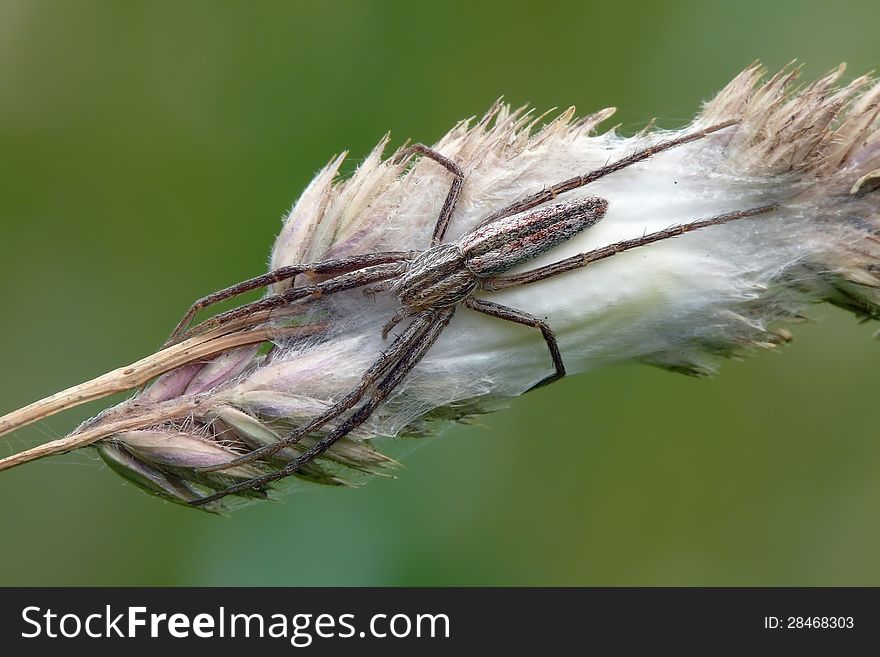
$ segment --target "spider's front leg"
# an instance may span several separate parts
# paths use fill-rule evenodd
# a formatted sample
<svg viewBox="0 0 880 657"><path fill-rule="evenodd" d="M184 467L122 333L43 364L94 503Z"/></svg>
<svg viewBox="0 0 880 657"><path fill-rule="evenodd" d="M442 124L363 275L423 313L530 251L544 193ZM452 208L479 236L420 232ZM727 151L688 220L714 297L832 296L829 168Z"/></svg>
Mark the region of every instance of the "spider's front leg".
<svg viewBox="0 0 880 657"><path fill-rule="evenodd" d="M280 282L292 279L301 274L308 274L337 276L370 266L398 262L413 256L412 252L380 252L375 253L283 267L253 278L238 283L208 295L194 302L184 315L163 347L167 347L180 341L196 314L206 308L249 291L262 288Z"/></svg>
<svg viewBox="0 0 880 657"><path fill-rule="evenodd" d="M190 504L198 506L250 489L260 489L273 482L294 474L305 465L319 457L337 442L366 421L378 407L397 387L421 360L436 341L455 313L455 306L437 310L429 310L419 314L414 321L419 323L422 329L409 336L406 342L401 344L396 361L378 383L371 381L365 387L365 391L375 383L375 390L372 396L329 434L311 447L298 458L277 471L236 484L216 493L194 501ZM356 402L349 401L348 408L352 407Z"/></svg>

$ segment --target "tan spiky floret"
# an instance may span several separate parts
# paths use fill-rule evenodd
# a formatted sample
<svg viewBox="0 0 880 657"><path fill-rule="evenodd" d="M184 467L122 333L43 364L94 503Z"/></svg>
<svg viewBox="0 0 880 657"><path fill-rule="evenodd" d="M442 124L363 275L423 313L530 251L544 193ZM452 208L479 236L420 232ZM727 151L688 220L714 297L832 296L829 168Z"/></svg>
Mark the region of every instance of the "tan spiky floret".
<svg viewBox="0 0 880 657"><path fill-rule="evenodd" d="M797 86L797 69L789 67L762 84L763 69L755 64L739 75L705 107L690 126L671 133L649 128L632 137L594 130L614 112L610 108L576 120L573 107L544 124L545 117L498 102L479 120L461 122L432 147L461 166L466 180L447 236L451 241L474 229L482 219L517 199L659 141L732 119L739 123L706 138L666 152L564 195L561 201L596 195L608 199L608 213L598 224L520 269L541 265L625 239L722 213L776 203L779 210L635 249L539 283L478 295L546 319L557 334L568 374L622 361L639 361L698 376L713 372L721 358L770 347L791 338L785 322L799 318L807 305L825 300L869 319L880 315L880 84L865 76L841 86L842 67L809 85ZM394 294L353 291L251 317L236 325L205 332L133 365L0 419L0 433L79 402L153 381L144 391L79 427L69 437L0 461L0 468L94 443L111 468L150 491L183 504L234 483L284 466L333 429L338 420L266 460L211 472L199 471L280 439L349 392L385 347L381 328L396 309ZM435 433L447 422L494 410L547 376L552 366L537 332L462 310L416 368L367 422L295 476L324 484L343 484L355 473L382 473L394 462L371 445L371 438ZM450 181L449 173L430 159L383 158L386 136L347 180L336 178L345 156L335 158L317 174L286 218L271 255L270 268L379 251L426 249ZM248 491L243 497L265 498L267 491ZM275 284L273 294L301 279Z"/></svg>

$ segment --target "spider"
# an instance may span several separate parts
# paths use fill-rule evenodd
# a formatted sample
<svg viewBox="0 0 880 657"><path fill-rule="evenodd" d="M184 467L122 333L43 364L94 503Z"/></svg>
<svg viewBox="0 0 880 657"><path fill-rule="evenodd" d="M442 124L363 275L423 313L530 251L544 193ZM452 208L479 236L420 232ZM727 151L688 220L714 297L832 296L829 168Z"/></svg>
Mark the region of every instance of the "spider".
<svg viewBox="0 0 880 657"><path fill-rule="evenodd" d="M730 120L644 149L585 174L567 179L516 201L483 219L476 228L455 242L443 242L466 177L459 165L424 144L416 144L401 152L404 159L417 154L435 161L452 175L452 181L434 229L430 247L421 251L379 252L284 267L221 290L194 302L166 343L174 343L192 334L240 320L300 301L358 288L371 292L393 291L401 307L383 328L383 340L397 323L411 320L389 346L363 374L359 384L338 401L276 443L259 448L219 466L207 467L201 471L219 470L267 458L352 410L349 416L297 458L276 471L241 482L190 503L199 506L248 489L258 489L290 475L325 452L333 444L364 423L423 358L460 307L539 330L547 346L554 371L531 389L544 386L563 377L566 371L554 332L546 322L520 310L477 298L478 293L534 283L630 250L692 231L776 210L778 203L721 214L628 239L517 274L503 275L514 267L527 262L596 224L606 213L609 201L595 196L549 205L556 197L667 150L695 141L737 123ZM321 282L292 288L215 316L186 331L198 311L243 292L294 279L299 275L330 277Z"/></svg>

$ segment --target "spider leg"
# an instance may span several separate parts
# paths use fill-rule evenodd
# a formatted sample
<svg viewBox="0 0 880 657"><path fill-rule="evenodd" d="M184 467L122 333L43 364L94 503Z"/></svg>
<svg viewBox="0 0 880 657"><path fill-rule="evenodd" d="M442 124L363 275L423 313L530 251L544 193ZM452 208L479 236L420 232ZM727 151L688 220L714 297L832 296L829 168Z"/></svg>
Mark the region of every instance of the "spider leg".
<svg viewBox="0 0 880 657"><path fill-rule="evenodd" d="M248 291L265 287L286 280L291 279L300 274L305 273L320 275L337 275L368 266L399 261L413 255L408 252L386 252L362 255L283 267L225 288L197 300L186 312L163 347L176 343L189 326L192 320L198 312L210 306Z"/></svg>
<svg viewBox="0 0 880 657"><path fill-rule="evenodd" d="M516 274L507 276L489 277L482 279L480 288L487 291L498 290L532 283L583 267L593 262L613 256L625 251L663 240L676 237L699 229L722 224L739 219L767 213L777 209L780 204L771 204L764 206L717 215L713 217L684 224L677 225L639 237L625 240L566 258L555 263Z"/></svg>
<svg viewBox="0 0 880 657"><path fill-rule="evenodd" d="M345 413L361 400L376 382L412 350L413 346L423 339L436 321L431 315L423 313L417 317L392 343L388 349L364 372L358 385L354 389L324 412L316 416L277 442L252 451L240 457L221 465L198 468L200 472L222 470L270 457L282 449L300 441L304 437Z"/></svg>
<svg viewBox="0 0 880 657"><path fill-rule="evenodd" d="M499 210L480 222L479 227L483 226L493 221L526 211L554 199L561 194L582 187L603 177L632 165L664 151L701 139L713 133L736 124L735 119L696 131L675 139L666 141L646 148L582 175L565 180L519 200L506 207Z"/></svg>
<svg viewBox="0 0 880 657"><path fill-rule="evenodd" d="M294 474L300 468L320 456L339 440L364 423L379 406L422 359L437 339L454 314L456 308L452 306L439 310L424 311L423 315L430 320L428 330L410 343L405 353L377 385L374 394L350 416L323 439L315 444L299 457L280 470L236 484L216 493L194 501L190 503L197 506L220 499L226 495L238 493L250 489L259 489L270 483Z"/></svg>
<svg viewBox="0 0 880 657"><path fill-rule="evenodd" d="M382 339L386 340L388 335L393 328L402 321L411 315L410 311L406 308L402 308L395 313L386 323L383 327L382 332Z"/></svg>
<svg viewBox="0 0 880 657"><path fill-rule="evenodd" d="M549 351L556 371L527 390L530 391L549 384L564 377L566 372L555 335L547 323L525 312L506 306L492 302L469 298L463 302L466 307L489 316L535 328L540 329Z"/></svg>
<svg viewBox="0 0 880 657"><path fill-rule="evenodd" d="M443 166L453 174L454 178L435 226L431 243L434 247L442 242L449 224L463 186L464 176L462 169L454 162L433 149L419 142L403 150L401 155L405 157L413 153L418 153L435 161Z"/></svg>
<svg viewBox="0 0 880 657"><path fill-rule="evenodd" d="M179 340L184 339L217 327L226 325L236 320L256 313L265 312L309 298L316 299L339 292L357 288L397 277L403 272L405 259L401 258L399 261L364 267L329 279L316 284L289 289L281 294L270 296L211 317L181 336Z"/></svg>
<svg viewBox="0 0 880 657"><path fill-rule="evenodd" d="M368 286L364 288L363 293L365 296L369 296L371 297L380 292L391 290L394 286L395 281L391 280L387 280L379 283Z"/></svg>

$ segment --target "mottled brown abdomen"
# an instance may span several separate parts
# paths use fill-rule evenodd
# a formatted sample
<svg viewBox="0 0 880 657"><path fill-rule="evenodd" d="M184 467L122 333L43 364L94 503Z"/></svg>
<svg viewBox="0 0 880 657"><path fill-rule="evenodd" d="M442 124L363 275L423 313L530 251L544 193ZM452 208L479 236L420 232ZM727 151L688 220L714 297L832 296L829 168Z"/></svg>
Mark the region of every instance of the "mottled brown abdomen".
<svg viewBox="0 0 880 657"><path fill-rule="evenodd" d="M465 265L478 277L493 276L507 271L519 264L533 259L542 253L566 241L576 234L592 226L604 216L608 206L607 200L596 197L586 197L570 202L540 207L494 221L471 232L460 240L459 247L465 259Z"/></svg>

